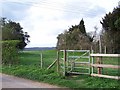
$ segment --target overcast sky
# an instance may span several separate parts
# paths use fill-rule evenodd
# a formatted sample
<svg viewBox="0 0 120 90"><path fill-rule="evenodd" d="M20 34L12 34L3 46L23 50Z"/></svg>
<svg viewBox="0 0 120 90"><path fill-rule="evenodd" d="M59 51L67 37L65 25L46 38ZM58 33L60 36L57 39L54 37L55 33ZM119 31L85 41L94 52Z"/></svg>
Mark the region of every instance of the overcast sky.
<svg viewBox="0 0 120 90"><path fill-rule="evenodd" d="M28 32L28 33L30 36L30 40L31 42L26 46L29 47L47 47L56 46L57 41L56 37L61 33L68 29L71 25L75 25L79 24L80 21L83 17L83 19L85 23L86 30L87 32L94 31L94 26L96 26L101 30L100 20L104 17L106 13L111 12L112 12L114 7L118 6L118 1L120 0L0 0L0 8L2 8L2 17L7 17L7 19L11 19L12 21L19 22L22 27L23 27L23 31Z"/></svg>

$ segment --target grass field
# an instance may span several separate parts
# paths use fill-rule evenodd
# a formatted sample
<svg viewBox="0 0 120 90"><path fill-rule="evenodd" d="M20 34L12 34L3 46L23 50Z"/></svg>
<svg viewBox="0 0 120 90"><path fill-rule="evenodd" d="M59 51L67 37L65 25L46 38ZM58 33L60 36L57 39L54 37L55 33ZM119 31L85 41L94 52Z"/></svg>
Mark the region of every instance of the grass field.
<svg viewBox="0 0 120 90"><path fill-rule="evenodd" d="M56 72L56 65L49 70L46 70L47 67L55 60L57 55L55 50L47 50L43 51L29 51L20 52L19 57L20 61L19 64L10 66L3 65L2 68L2 72L7 74L14 75L20 77L29 79L42 82L45 82L56 85L71 88L116 88L120 89L120 84L119 86L120 81L111 79L100 78L96 77L92 77L88 75L84 75L70 76L65 77L60 75ZM40 63L40 53L42 52L43 54L43 67L41 70ZM108 60L104 62L109 63L113 62L115 65L119 61L112 59L114 61L110 61ZM108 69L107 71L110 75L112 71L113 73L113 70L112 69Z"/></svg>

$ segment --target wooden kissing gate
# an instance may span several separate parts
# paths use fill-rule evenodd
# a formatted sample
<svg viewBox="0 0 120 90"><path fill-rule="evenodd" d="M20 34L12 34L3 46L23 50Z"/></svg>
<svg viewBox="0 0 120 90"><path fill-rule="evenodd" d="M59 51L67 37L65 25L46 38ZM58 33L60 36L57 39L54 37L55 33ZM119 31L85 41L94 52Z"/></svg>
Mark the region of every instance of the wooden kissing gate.
<svg viewBox="0 0 120 90"><path fill-rule="evenodd" d="M102 70L103 68L107 68L118 69L118 74L119 72L120 66L118 65L113 65L103 64L102 59L102 57L115 57L120 57L120 55L120 54L93 54L93 51L91 55L90 53L90 50L61 50L57 52L57 60L56 58L57 66L57 72L65 76L69 74L87 74L93 76L108 78L120 80L120 76L114 76L104 75L102 74ZM94 68L97 68L97 74L95 73L94 72ZM120 58L118 60L119 63ZM96 63L94 63L95 61L96 60ZM96 56L96 59L93 59L95 58Z"/></svg>
<svg viewBox="0 0 120 90"><path fill-rule="evenodd" d="M90 63L90 50L61 50L59 51L57 56L58 56L57 60L58 60L57 64L59 65L57 65L58 67L57 71L61 73L65 76L67 74L90 74L90 65L89 67ZM80 72L79 70L83 71L83 70L86 72Z"/></svg>

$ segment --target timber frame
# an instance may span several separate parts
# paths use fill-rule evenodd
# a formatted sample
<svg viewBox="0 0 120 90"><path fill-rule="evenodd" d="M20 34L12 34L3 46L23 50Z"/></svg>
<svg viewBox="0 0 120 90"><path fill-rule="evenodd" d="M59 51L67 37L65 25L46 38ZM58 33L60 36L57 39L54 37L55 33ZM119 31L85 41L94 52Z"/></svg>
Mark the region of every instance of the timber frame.
<svg viewBox="0 0 120 90"><path fill-rule="evenodd" d="M57 62L56 60L57 64L57 71L58 73L62 73L62 75L65 76L69 73L78 74L87 74L93 76L108 78L120 80L120 76L114 76L104 75L102 74L102 70L103 68L107 68L118 69L118 70L120 69L120 65L113 65L103 64L102 59L102 57L113 57L120 58L120 54L95 54L91 53L91 55L89 50L61 50L57 52ZM70 68L67 64L68 58L73 58L78 59L76 58L81 58L81 56L68 56L68 52L86 52L84 51L88 51L89 55L84 57L84 58L88 58L88 62L72 62L71 64L72 68L78 68L80 67L75 67L75 64L87 65L89 68L88 67L89 71L90 72L86 73L76 72L68 71L68 68ZM60 58L60 52L63 52L62 58ZM94 73L94 68L97 68L97 73ZM62 66L60 63L61 59L62 61ZM94 63L94 60L98 61L96 62L98 63ZM61 71L62 68L62 72ZM97 59L94 59L95 58Z"/></svg>

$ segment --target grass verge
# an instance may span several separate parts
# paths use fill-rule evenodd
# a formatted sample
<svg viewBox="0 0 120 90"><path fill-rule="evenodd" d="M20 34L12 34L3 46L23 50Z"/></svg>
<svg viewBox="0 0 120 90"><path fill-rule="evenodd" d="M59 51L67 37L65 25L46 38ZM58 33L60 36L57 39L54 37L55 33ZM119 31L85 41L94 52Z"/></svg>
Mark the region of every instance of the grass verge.
<svg viewBox="0 0 120 90"><path fill-rule="evenodd" d="M47 66L55 60L56 56L56 51L52 50L48 51L43 51L44 68L42 69L41 69L39 64L40 62L40 53L39 51L35 51L31 52L32 51L26 52L24 52L20 53L19 58L20 56L20 63L17 65L8 66L6 65L4 66L3 64L2 68L2 72L8 74L16 76L33 80L37 81L44 82L60 86L71 88L102 88L100 89L105 88L110 88L108 89L113 88L120 89L120 84L119 86L120 81L111 79L100 78L96 77L91 77L87 75L70 76L66 77L60 76L60 75L56 73L56 69L54 66L52 69L48 70L46 70Z"/></svg>

